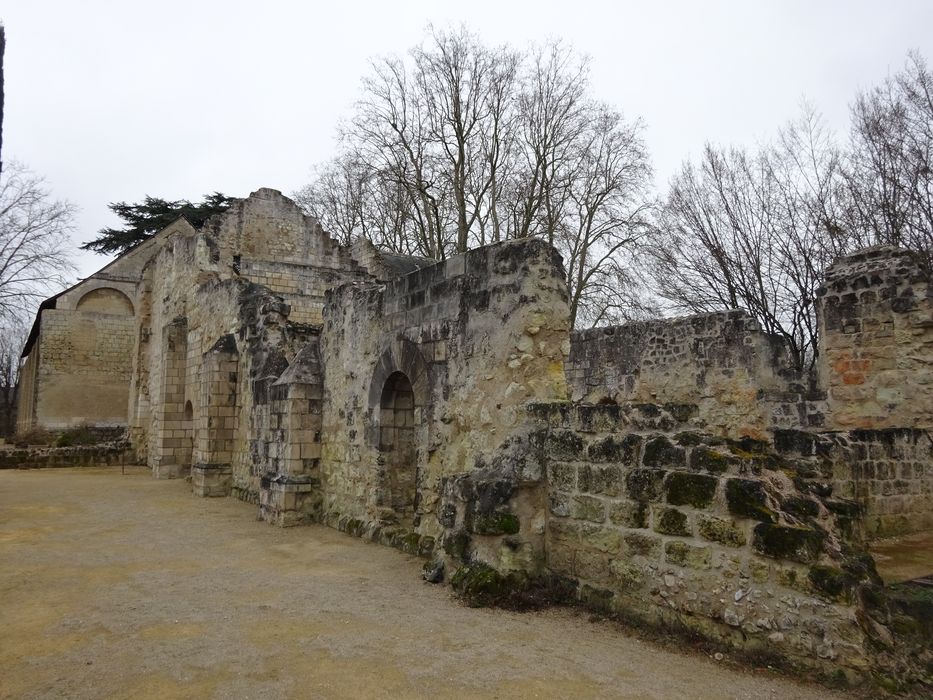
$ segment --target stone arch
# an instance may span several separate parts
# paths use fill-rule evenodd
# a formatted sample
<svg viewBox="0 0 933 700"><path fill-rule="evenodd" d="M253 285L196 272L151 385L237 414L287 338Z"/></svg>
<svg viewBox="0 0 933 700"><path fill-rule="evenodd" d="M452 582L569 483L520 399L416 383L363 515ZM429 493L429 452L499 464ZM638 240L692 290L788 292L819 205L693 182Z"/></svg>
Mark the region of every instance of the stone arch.
<svg viewBox="0 0 933 700"><path fill-rule="evenodd" d="M429 394L429 367L415 343L401 339L392 343L382 354L375 367L369 394L370 420L367 436L369 444L376 449L376 464L375 505L382 520L408 528L418 527L419 521L419 501L421 445L424 441L425 412Z"/></svg>
<svg viewBox="0 0 933 700"><path fill-rule="evenodd" d="M415 437L415 414L414 393L410 379L402 372L394 372L386 379L380 399L378 423L379 427L379 464L381 473L378 505L389 510L402 525L412 525L415 515L417 496L417 457Z"/></svg>
<svg viewBox="0 0 933 700"><path fill-rule="evenodd" d="M189 399L184 406L182 422L182 429L184 432L183 443L182 447L183 451L180 457L180 463L183 469L189 469L192 463L193 443L194 434L193 427L193 408L192 403Z"/></svg>
<svg viewBox="0 0 933 700"><path fill-rule="evenodd" d="M406 375L411 383L415 402L415 407L423 409L428 403L429 386L429 371L427 362L425 361L417 344L404 339L400 339L391 343L389 347L384 350L376 364L369 392L369 408L379 407L384 386L390 375L396 372L401 372ZM372 444L376 443L379 435L373 435Z"/></svg>
<svg viewBox="0 0 933 700"><path fill-rule="evenodd" d="M134 307L132 302L126 294L112 287L99 287L88 292L81 297L77 303L76 308L79 311L124 316L134 316Z"/></svg>

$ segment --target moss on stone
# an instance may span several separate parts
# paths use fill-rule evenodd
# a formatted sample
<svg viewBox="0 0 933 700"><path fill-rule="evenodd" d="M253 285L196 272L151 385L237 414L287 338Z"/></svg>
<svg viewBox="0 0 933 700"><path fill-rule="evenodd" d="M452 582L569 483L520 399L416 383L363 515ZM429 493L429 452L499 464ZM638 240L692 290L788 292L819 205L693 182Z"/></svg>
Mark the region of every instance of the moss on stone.
<svg viewBox="0 0 933 700"><path fill-rule="evenodd" d="M666 508L657 516L654 528L658 533L675 536L689 536L692 534L690 530L687 515L680 511L674 508Z"/></svg>
<svg viewBox="0 0 933 700"><path fill-rule="evenodd" d="M918 637L926 641L933 638L933 589L908 583L893 585L883 590L883 594L894 617L906 618L899 620L899 625L904 631L903 633Z"/></svg>
<svg viewBox="0 0 933 700"><path fill-rule="evenodd" d="M676 565L699 569L705 569L710 567L711 559L711 548L707 546L694 546L682 541L668 541L665 546L665 557L667 562Z"/></svg>
<svg viewBox="0 0 933 700"><path fill-rule="evenodd" d="M405 552L412 555L416 555L419 553L421 536L415 532L409 532L402 537L401 542L401 549Z"/></svg>
<svg viewBox="0 0 933 700"><path fill-rule="evenodd" d="M609 519L613 524L633 528L646 528L648 525L648 507L646 503L627 500L611 503L609 513Z"/></svg>
<svg viewBox="0 0 933 700"><path fill-rule="evenodd" d="M481 563L475 563L458 569L451 578L451 584L454 589L470 606L481 607L503 603L509 596L522 590L524 586L522 580L512 575L503 575L488 565Z"/></svg>
<svg viewBox="0 0 933 700"><path fill-rule="evenodd" d="M571 515L575 518L596 523L604 522L606 518L606 507L602 500L592 496L580 495L576 495L572 497L571 506Z"/></svg>
<svg viewBox="0 0 933 700"><path fill-rule="evenodd" d="M666 485L667 502L672 505L690 505L696 508L704 508L712 502L718 481L715 477L694 474L683 472L674 472L669 475Z"/></svg>
<svg viewBox="0 0 933 700"><path fill-rule="evenodd" d="M678 433L673 437L675 443L683 447L694 446L702 444L708 436L692 431L686 431Z"/></svg>
<svg viewBox="0 0 933 700"><path fill-rule="evenodd" d="M824 596L832 600L847 601L851 599L851 592L855 582L850 574L834 567L819 565L815 565L808 571L808 580L815 590Z"/></svg>
<svg viewBox="0 0 933 700"><path fill-rule="evenodd" d="M587 524L583 524L581 535L582 542L592 548L601 552L610 553L618 553L622 547L623 536L621 531L611 528Z"/></svg>
<svg viewBox="0 0 933 700"><path fill-rule="evenodd" d="M666 471L655 469L635 469L630 471L626 478L626 486L628 494L633 500L644 502L656 500L660 498L662 491L663 481Z"/></svg>
<svg viewBox="0 0 933 700"><path fill-rule="evenodd" d="M784 559L806 563L812 563L816 561L822 551L825 535L821 532L808 528L780 525L772 523L761 523L754 528L753 546L758 552L777 559Z"/></svg>
<svg viewBox="0 0 933 700"><path fill-rule="evenodd" d="M815 500L799 496L791 496L783 499L781 506L783 510L799 518L812 518L818 516L820 511L819 505Z"/></svg>
<svg viewBox="0 0 933 700"><path fill-rule="evenodd" d="M588 449L589 459L594 462L609 462L632 466L638 466L638 454L641 442L641 435L629 434L620 440L612 436L591 444Z"/></svg>
<svg viewBox="0 0 933 700"><path fill-rule="evenodd" d="M643 464L647 467L681 467L686 465L686 453L684 449L673 445L669 439L663 436L657 436L647 442L644 449Z"/></svg>
<svg viewBox="0 0 933 700"><path fill-rule="evenodd" d="M740 547L745 545L747 540L744 532L733 523L729 521L711 516L704 516L699 519L698 526L699 534L707 540L731 547Z"/></svg>
<svg viewBox="0 0 933 700"><path fill-rule="evenodd" d="M582 456L584 449L583 439L575 432L569 431L552 430L548 434L545 441L545 451L553 460L573 460L578 459Z"/></svg>
<svg viewBox="0 0 933 700"><path fill-rule="evenodd" d="M426 557L431 555L434 551L436 542L434 537L430 536L422 536L420 539L418 552L419 556Z"/></svg>
<svg viewBox="0 0 933 700"><path fill-rule="evenodd" d="M661 539L645 533L630 532L624 534L623 538L629 554L656 558L660 555L661 549Z"/></svg>
<svg viewBox="0 0 933 700"><path fill-rule="evenodd" d="M697 471L707 471L712 473L721 474L729 470L730 467L738 463L734 457L706 447L698 447L692 450L689 463L690 469Z"/></svg>
<svg viewBox="0 0 933 700"><path fill-rule="evenodd" d="M777 516L767 505L767 494L761 481L736 478L726 480L726 498L729 511L732 515L752 518L764 522L777 522Z"/></svg>
<svg viewBox="0 0 933 700"><path fill-rule="evenodd" d="M616 584L620 590L627 591L634 591L640 589L644 582L644 573L636 566L628 562L620 560L612 560L609 567L611 572L615 578Z"/></svg>
<svg viewBox="0 0 933 700"><path fill-rule="evenodd" d="M474 516L472 524L472 533L483 535L494 535L517 534L520 529L520 522L517 516L509 512L494 512L486 514L478 515Z"/></svg>
<svg viewBox="0 0 933 700"><path fill-rule="evenodd" d="M578 477L577 481L579 491L584 493L599 494L611 496L617 496L621 492L622 484L622 471L619 467L585 464L578 467Z"/></svg>
<svg viewBox="0 0 933 700"><path fill-rule="evenodd" d="M551 462L547 467L549 484L558 489L568 491L573 491L576 487L576 480L577 470L575 466L571 464Z"/></svg>
<svg viewBox="0 0 933 700"><path fill-rule="evenodd" d="M457 531L457 532L446 535L443 541L443 550L450 556L461 561L465 561L468 553L471 540L469 535L463 531Z"/></svg>

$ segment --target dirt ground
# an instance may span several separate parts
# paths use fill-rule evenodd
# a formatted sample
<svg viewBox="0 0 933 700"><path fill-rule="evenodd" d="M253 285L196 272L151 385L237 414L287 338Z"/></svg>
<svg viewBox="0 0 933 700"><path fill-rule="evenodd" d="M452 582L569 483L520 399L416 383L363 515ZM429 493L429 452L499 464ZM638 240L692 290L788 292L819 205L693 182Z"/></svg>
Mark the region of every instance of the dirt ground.
<svg viewBox="0 0 933 700"><path fill-rule="evenodd" d="M890 584L920 578L933 578L933 532L924 532L876 541L871 548L871 552L875 559L878 571L885 583Z"/></svg>
<svg viewBox="0 0 933 700"><path fill-rule="evenodd" d="M747 672L696 654L677 654L627 636L613 623L591 621L567 609L525 614L462 607L446 588L421 582L419 560L318 526L282 530L255 520L256 507L231 499L201 500L190 495L184 481L154 481L139 467L122 477L118 468L73 470L0 471L0 697L7 698L622 698L637 699L810 698L824 700L844 697L818 687L799 685L764 671Z"/></svg>

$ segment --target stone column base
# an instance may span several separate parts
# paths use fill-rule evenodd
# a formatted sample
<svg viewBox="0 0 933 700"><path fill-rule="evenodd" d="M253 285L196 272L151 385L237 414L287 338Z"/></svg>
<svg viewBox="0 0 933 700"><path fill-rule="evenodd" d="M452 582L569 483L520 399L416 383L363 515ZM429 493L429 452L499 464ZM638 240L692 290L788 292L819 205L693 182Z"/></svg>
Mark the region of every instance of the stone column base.
<svg viewBox="0 0 933 700"><path fill-rule="evenodd" d="M189 465L175 464L158 464L152 467L152 474L155 479L171 479L184 478L188 476L191 468Z"/></svg>
<svg viewBox="0 0 933 700"><path fill-rule="evenodd" d="M320 496L318 480L305 476L269 475L262 477L260 491L260 519L282 527L287 527L311 522L319 508Z"/></svg>
<svg viewBox="0 0 933 700"><path fill-rule="evenodd" d="M227 463L200 463L194 465L191 470L192 482L192 490L195 495L202 497L225 497L230 495L232 487L232 466Z"/></svg>

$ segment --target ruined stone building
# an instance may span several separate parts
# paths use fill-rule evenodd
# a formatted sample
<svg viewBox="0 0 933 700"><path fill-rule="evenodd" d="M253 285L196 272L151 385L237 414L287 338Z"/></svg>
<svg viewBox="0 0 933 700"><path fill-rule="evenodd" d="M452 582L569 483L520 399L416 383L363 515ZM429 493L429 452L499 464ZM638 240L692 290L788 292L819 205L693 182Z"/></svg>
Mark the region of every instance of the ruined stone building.
<svg viewBox="0 0 933 700"><path fill-rule="evenodd" d="M199 496L231 496L256 504L262 519L281 525L320 522L445 563L448 572L479 564L503 575L558 578L582 600L651 623L675 624L739 648L765 651L800 664L857 676L880 666L912 674L903 652L875 644L895 634L857 592L875 576L861 548L870 537L933 529L933 320L930 289L906 253L880 247L840 260L830 270L819 300L821 354L814 378L795 373L783 345L742 310L571 332L562 263L555 250L537 239L500 243L439 262L386 255L365 242L341 247L279 191L260 189L196 231L181 220L82 282L43 304L24 354L19 425L55 428L78 422L126 425L135 451L157 478L188 477Z"/></svg>

